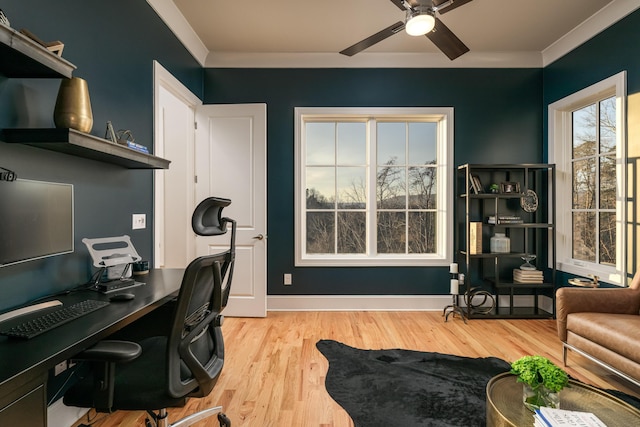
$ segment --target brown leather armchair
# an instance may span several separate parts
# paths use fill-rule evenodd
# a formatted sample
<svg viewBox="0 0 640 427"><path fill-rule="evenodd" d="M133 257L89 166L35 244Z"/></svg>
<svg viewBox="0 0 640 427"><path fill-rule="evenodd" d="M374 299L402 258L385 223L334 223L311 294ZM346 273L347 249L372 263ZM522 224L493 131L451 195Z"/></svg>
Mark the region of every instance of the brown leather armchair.
<svg viewBox="0 0 640 427"><path fill-rule="evenodd" d="M564 287L557 290L556 297L556 310L558 335L563 344L563 361L566 366L568 348L576 352L608 369L626 379L640 386L640 272L637 272L629 288L586 288Z"/></svg>

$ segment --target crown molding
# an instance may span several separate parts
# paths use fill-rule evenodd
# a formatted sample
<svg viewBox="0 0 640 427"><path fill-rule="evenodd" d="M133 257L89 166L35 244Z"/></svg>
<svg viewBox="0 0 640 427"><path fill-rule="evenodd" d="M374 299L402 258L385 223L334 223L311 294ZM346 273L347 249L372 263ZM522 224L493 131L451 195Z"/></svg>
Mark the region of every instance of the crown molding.
<svg viewBox="0 0 640 427"><path fill-rule="evenodd" d="M354 57L349 57L336 53L226 53L210 52L204 65L209 68L540 68L542 64L542 58L540 52L469 52L453 61L438 53L371 53L363 52Z"/></svg>
<svg viewBox="0 0 640 427"><path fill-rule="evenodd" d="M614 0L602 9L555 42L542 51L542 66L545 67L568 53L622 19L636 10L640 8L640 2L637 0Z"/></svg>
<svg viewBox="0 0 640 427"><path fill-rule="evenodd" d="M148 0L146 1L191 54L201 66L205 66L206 59L209 53L208 49L184 17L173 1L161 0Z"/></svg>
<svg viewBox="0 0 640 427"><path fill-rule="evenodd" d="M602 9L541 52L470 52L452 61L439 53L373 53L363 52L351 58L337 53L290 53L286 52L262 53L229 53L209 51L173 2L165 0L146 0L149 4L201 66L209 68L543 68L555 61L631 13L640 8L639 0L614 0Z"/></svg>

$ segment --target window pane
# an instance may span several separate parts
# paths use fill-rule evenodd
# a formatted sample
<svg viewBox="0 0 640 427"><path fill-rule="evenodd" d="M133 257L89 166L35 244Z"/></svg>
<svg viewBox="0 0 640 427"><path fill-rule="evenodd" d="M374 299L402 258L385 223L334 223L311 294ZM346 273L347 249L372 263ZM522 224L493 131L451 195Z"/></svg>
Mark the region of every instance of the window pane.
<svg viewBox="0 0 640 427"><path fill-rule="evenodd" d="M597 127L596 118L596 105L593 104L573 112L573 152L572 159L580 158L588 156L592 156L596 154L596 131Z"/></svg>
<svg viewBox="0 0 640 427"><path fill-rule="evenodd" d="M337 128L337 165L364 165L366 162L366 127L365 123L338 123Z"/></svg>
<svg viewBox="0 0 640 427"><path fill-rule="evenodd" d="M366 168L362 167L338 167L337 172L338 209L364 209L366 206L366 194L367 189L366 182Z"/></svg>
<svg viewBox="0 0 640 427"><path fill-rule="evenodd" d="M436 209L436 168L432 167L409 167L409 209Z"/></svg>
<svg viewBox="0 0 640 427"><path fill-rule="evenodd" d="M437 160L436 137L437 139L437 123L409 123L409 159L408 163L411 165L416 165L435 164Z"/></svg>
<svg viewBox="0 0 640 427"><path fill-rule="evenodd" d="M306 133L306 165L333 165L335 162L335 123L307 123L305 127Z"/></svg>
<svg viewBox="0 0 640 427"><path fill-rule="evenodd" d="M378 203L377 205L379 209L404 209L406 206L406 196L405 169L397 167L383 167L378 169L377 178L377 190Z"/></svg>
<svg viewBox="0 0 640 427"><path fill-rule="evenodd" d="M594 212L573 212L573 243L572 256L574 259L592 262L596 262L596 216Z"/></svg>
<svg viewBox="0 0 640 427"><path fill-rule="evenodd" d="M335 201L335 168L331 167L310 167L306 169L306 207L309 209L333 209Z"/></svg>
<svg viewBox="0 0 640 427"><path fill-rule="evenodd" d="M359 254L364 254L366 251L366 212L338 212L338 253Z"/></svg>
<svg viewBox="0 0 640 427"><path fill-rule="evenodd" d="M577 161L573 163L573 209L595 209L595 163L594 158L589 159Z"/></svg>
<svg viewBox="0 0 640 427"><path fill-rule="evenodd" d="M408 249L409 253L417 253L421 254L426 253L434 253L436 249L436 217L435 212L409 212L408 245Z"/></svg>
<svg viewBox="0 0 640 427"><path fill-rule="evenodd" d="M614 152L616 148L616 110L615 97L611 97L600 102L600 153L607 153Z"/></svg>
<svg viewBox="0 0 640 427"><path fill-rule="evenodd" d="M378 165L392 165L405 164L406 136L406 123L379 123L377 126L377 161Z"/></svg>
<svg viewBox="0 0 640 427"><path fill-rule="evenodd" d="M335 253L334 246L335 239L334 232L334 212L308 212L306 225L307 229L306 247L307 253L318 254L331 254Z"/></svg>
<svg viewBox="0 0 640 427"><path fill-rule="evenodd" d="M600 263L615 266L616 264L616 221L615 212L602 212L600 216Z"/></svg>
<svg viewBox="0 0 640 427"><path fill-rule="evenodd" d="M600 159L600 177L599 181L600 201L600 209L616 209L616 171L615 156L602 156Z"/></svg>
<svg viewBox="0 0 640 427"><path fill-rule="evenodd" d="M404 212L379 212L377 216L378 221L377 244L377 249L378 253L387 253L402 254L406 253L405 244L406 228L406 218Z"/></svg>

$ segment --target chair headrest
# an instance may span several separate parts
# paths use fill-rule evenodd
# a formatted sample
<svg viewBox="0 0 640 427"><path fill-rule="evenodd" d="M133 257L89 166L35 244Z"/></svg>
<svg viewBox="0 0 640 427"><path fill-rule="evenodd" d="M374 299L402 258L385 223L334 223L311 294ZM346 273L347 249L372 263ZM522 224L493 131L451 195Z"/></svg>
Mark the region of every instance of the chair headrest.
<svg viewBox="0 0 640 427"><path fill-rule="evenodd" d="M202 236L207 236L220 235L226 233L226 219L221 217L223 208L231 204L231 200L217 197L210 197L199 203L199 204L195 209L192 218L192 228L195 233Z"/></svg>

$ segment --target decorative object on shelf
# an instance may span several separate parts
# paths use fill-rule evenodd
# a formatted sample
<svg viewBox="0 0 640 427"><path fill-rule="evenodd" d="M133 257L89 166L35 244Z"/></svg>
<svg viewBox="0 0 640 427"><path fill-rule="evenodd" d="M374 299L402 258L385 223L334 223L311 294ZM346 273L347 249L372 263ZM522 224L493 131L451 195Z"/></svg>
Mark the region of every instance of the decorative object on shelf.
<svg viewBox="0 0 640 427"><path fill-rule="evenodd" d="M560 402L558 393L567 385L569 380L566 372L554 364L549 359L536 355L534 356L525 356L515 361L511 365L511 373L517 376L517 381L523 383L523 402L527 408L533 411L541 407L547 407L558 408Z"/></svg>
<svg viewBox="0 0 640 427"><path fill-rule="evenodd" d="M78 77L73 77L70 79L62 79L54 110L54 122L57 128L71 128L87 134L91 131L93 123L93 119L87 81Z"/></svg>
<svg viewBox="0 0 640 427"><path fill-rule="evenodd" d="M128 143L132 143L135 142L135 138L133 136L132 132L129 130L122 130L122 129L118 131L116 135L117 139L117 143L123 145L128 145Z"/></svg>
<svg viewBox="0 0 640 427"><path fill-rule="evenodd" d="M500 185L500 192L505 194L520 193L520 184L517 182L502 182Z"/></svg>
<svg viewBox="0 0 640 427"><path fill-rule="evenodd" d="M537 258L535 254L526 254L521 257L525 262L525 263L520 266L521 271L522 270L536 270L536 267L530 263L532 261Z"/></svg>
<svg viewBox="0 0 640 427"><path fill-rule="evenodd" d="M115 143L117 143L117 138L111 121L107 121L106 126L105 136L104 138L109 141Z"/></svg>
<svg viewBox="0 0 640 427"><path fill-rule="evenodd" d="M0 8L0 24L2 24L8 27L10 27L10 23L7 17L4 12Z"/></svg>
<svg viewBox="0 0 640 427"><path fill-rule="evenodd" d="M39 38L33 33L26 29L21 29L20 32L24 35L37 43L46 49L56 54L61 57L64 47L64 43L58 40L49 42L45 42Z"/></svg>
<svg viewBox="0 0 640 427"><path fill-rule="evenodd" d="M470 313L475 314L488 314L492 312L495 307L495 298L489 291L479 288L470 288L464 295L464 301Z"/></svg>
<svg viewBox="0 0 640 427"><path fill-rule="evenodd" d="M492 183L489 187L489 192L493 194L497 194L500 192L500 188L498 184L494 183Z"/></svg>
<svg viewBox="0 0 640 427"><path fill-rule="evenodd" d="M510 238L505 235L505 233L500 233L496 232L495 235L490 238L490 251L493 253L510 253Z"/></svg>
<svg viewBox="0 0 640 427"><path fill-rule="evenodd" d="M524 191L524 192L520 200L520 203L523 210L530 213L535 212L538 208L538 197L536 193L532 189L528 189Z"/></svg>
<svg viewBox="0 0 640 427"><path fill-rule="evenodd" d="M592 287L594 288L599 287L599 277L597 276L591 275L589 276L593 279L576 278L572 278L567 281L571 285L583 287Z"/></svg>

